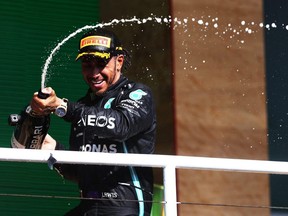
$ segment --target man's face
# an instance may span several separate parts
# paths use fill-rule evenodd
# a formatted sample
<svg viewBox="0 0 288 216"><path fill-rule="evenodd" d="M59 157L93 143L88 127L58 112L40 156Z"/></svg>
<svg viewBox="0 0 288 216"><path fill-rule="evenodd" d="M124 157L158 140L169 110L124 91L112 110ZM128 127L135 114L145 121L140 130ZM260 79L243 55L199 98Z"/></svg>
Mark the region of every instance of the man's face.
<svg viewBox="0 0 288 216"><path fill-rule="evenodd" d="M118 81L119 77L120 79L122 65L123 65L124 58L123 54L118 56L112 57L108 62L108 63L98 58L83 58L82 61L82 74L85 81L93 92L97 95L101 95L105 92L106 92L109 87Z"/></svg>

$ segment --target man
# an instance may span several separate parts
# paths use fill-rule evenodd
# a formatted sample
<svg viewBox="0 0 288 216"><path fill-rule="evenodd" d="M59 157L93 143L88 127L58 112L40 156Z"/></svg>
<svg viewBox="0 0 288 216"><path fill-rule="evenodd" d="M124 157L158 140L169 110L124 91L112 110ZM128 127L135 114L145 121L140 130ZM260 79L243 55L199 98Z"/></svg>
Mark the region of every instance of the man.
<svg viewBox="0 0 288 216"><path fill-rule="evenodd" d="M33 111L39 114L46 114L52 112L71 124L70 145L70 150L77 151L105 152L110 153L135 153L152 154L154 149L156 126L156 118L151 89L144 85L130 81L122 75L121 71L123 67L129 66L129 54L122 46L119 40L114 33L103 29L95 29L83 35L81 41L77 60L81 60L83 78L89 87L87 94L76 102L72 102L66 99L60 99L51 87L42 90L50 96L46 99L40 99L35 92L30 105ZM153 187L153 179L152 168L90 165L54 164L57 171L66 178L77 182L83 198L78 206L65 215L70 216L93 216L106 215L125 216L132 215L146 216L150 215ZM47 134L41 149L52 149L61 150L65 147Z"/></svg>

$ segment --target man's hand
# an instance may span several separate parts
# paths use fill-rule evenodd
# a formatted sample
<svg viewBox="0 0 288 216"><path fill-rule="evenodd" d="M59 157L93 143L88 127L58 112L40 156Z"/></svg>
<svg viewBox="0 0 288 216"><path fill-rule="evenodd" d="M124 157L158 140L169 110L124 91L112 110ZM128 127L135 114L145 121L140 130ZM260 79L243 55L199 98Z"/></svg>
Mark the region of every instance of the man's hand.
<svg viewBox="0 0 288 216"><path fill-rule="evenodd" d="M42 89L42 93L47 94L50 96L45 99L40 99L42 98L38 97L38 92L35 92L30 103L30 105L34 113L38 115L47 115L54 111L61 103L62 99L58 98L55 92L51 87L47 87L47 88Z"/></svg>

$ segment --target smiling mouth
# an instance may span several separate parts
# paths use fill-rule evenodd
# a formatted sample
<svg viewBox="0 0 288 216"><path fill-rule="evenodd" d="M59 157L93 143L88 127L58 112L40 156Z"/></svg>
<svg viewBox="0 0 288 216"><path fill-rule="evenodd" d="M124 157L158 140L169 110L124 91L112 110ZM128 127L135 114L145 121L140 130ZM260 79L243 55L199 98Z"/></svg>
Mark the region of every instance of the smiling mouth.
<svg viewBox="0 0 288 216"><path fill-rule="evenodd" d="M104 80L95 80L91 79L90 81L93 85L94 84L98 85L104 82Z"/></svg>
<svg viewBox="0 0 288 216"><path fill-rule="evenodd" d="M104 79L98 80L100 79L95 79L91 78L90 80L89 78L89 82L91 86L92 87L98 89L102 88L104 84L105 80Z"/></svg>

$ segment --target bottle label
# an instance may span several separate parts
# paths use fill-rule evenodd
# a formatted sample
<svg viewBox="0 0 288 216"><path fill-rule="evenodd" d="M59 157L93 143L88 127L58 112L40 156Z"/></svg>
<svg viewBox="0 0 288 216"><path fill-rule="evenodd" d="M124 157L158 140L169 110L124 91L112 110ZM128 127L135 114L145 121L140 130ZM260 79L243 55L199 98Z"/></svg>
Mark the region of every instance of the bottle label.
<svg viewBox="0 0 288 216"><path fill-rule="evenodd" d="M33 134L31 134L31 139L26 148L33 149L40 149L42 144L43 138L44 138L43 135L43 126L41 125L35 125L33 128Z"/></svg>
<svg viewBox="0 0 288 216"><path fill-rule="evenodd" d="M13 132L11 139L11 147L14 148L25 149L25 145L23 145L17 141L17 140L14 135L14 134Z"/></svg>

